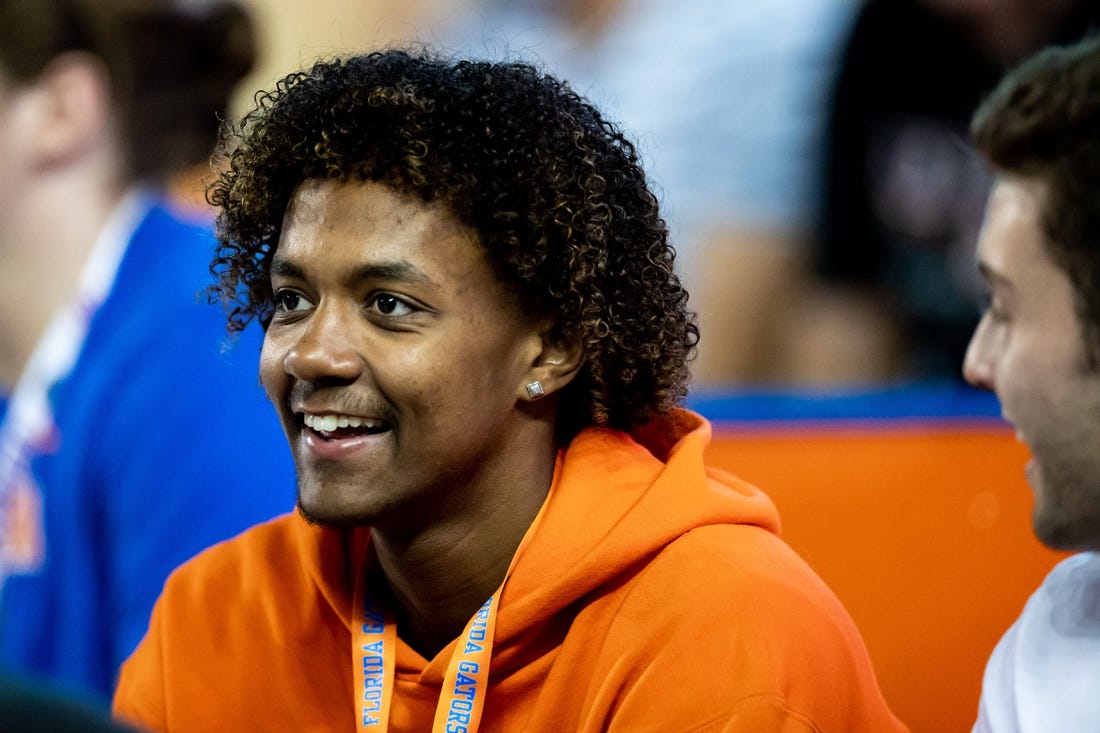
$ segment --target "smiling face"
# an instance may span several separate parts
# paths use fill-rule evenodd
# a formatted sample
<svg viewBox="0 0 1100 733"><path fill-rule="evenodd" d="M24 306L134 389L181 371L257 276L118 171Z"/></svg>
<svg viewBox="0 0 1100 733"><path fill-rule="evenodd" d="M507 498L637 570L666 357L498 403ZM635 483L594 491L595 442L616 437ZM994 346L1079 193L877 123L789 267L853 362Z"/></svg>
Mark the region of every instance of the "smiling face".
<svg viewBox="0 0 1100 733"><path fill-rule="evenodd" d="M1033 526L1039 539L1053 548L1068 550L1100 549L1100 373L1088 366L1071 283L1065 272L1052 261L1046 250L1040 220L1043 186L1031 180L1005 179L992 191L978 248L979 265L991 289L992 301L974 334L966 356L964 374L971 383L997 392L1005 419L1016 427L1018 436L1029 446L1033 457L1026 471L1035 495Z"/></svg>
<svg viewBox="0 0 1100 733"><path fill-rule="evenodd" d="M427 203L379 183L313 181L302 183L290 202L271 269L277 309L265 337L261 361L261 379L281 418L297 463L300 507L308 518L324 524L406 525L500 501L517 487L516 466L542 446L533 446L525 388L541 350L540 328L521 313L514 299L496 278L472 231L458 223L441 204Z"/></svg>

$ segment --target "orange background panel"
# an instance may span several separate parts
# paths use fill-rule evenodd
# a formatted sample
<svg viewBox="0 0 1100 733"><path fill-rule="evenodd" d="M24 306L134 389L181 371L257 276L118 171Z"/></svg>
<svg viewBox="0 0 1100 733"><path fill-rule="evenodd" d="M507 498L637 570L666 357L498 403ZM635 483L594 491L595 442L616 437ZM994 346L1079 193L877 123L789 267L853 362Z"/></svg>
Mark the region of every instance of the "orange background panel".
<svg viewBox="0 0 1100 733"><path fill-rule="evenodd" d="M970 732L976 713L985 663L995 644L1051 567L1064 556L1042 547L1030 531L1032 496L1022 472L1029 455L1010 431L998 425L960 426L917 426L887 423L872 427L769 428L750 430L716 424L709 461L759 486L776 501L783 525L783 537L828 583L854 618L870 651L883 692L895 713L917 733Z"/></svg>

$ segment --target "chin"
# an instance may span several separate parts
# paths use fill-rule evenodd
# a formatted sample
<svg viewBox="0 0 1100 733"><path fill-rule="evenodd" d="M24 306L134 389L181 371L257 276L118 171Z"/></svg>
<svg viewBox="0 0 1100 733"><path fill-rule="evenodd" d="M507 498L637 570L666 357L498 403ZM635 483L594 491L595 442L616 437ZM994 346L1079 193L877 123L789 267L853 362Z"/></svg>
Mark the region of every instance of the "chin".
<svg viewBox="0 0 1100 733"><path fill-rule="evenodd" d="M334 506L329 502L304 499L300 494L297 501L298 511L310 524L337 529L344 529L370 525L373 517L360 509L349 507Z"/></svg>
<svg viewBox="0 0 1100 733"><path fill-rule="evenodd" d="M1044 511L1043 507L1037 506L1032 521L1034 533L1041 543L1049 548L1057 551L1072 552L1091 549L1096 545L1096 527L1083 527L1080 517L1067 517L1061 512Z"/></svg>

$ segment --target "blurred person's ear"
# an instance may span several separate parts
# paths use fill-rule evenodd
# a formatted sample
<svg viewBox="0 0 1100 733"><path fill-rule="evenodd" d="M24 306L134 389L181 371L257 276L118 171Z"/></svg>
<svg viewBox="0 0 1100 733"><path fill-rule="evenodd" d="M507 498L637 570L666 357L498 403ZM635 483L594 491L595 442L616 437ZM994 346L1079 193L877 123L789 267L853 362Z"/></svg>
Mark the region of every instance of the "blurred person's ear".
<svg viewBox="0 0 1100 733"><path fill-rule="evenodd" d="M32 163L38 168L51 168L85 156L103 143L111 133L112 107L112 92L108 74L100 62L90 55L73 52L58 57L46 67L32 86L24 90L26 150L32 157Z"/></svg>

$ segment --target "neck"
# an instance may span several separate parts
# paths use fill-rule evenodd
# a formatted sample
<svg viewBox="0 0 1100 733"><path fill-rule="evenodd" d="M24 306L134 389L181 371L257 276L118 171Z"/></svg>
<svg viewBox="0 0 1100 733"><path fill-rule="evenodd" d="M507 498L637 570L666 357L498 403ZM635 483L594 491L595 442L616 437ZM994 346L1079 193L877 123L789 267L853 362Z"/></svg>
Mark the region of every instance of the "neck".
<svg viewBox="0 0 1100 733"><path fill-rule="evenodd" d="M380 565L394 599L399 634L406 643L429 660L461 634L471 617L501 586L517 549L544 502L553 478L556 452L550 425L543 441L544 450L520 453L532 457L498 482L504 491L479 492L485 500L468 504L459 512L410 535L372 527L372 538Z"/></svg>
<svg viewBox="0 0 1100 733"><path fill-rule="evenodd" d="M73 176L59 176L48 184L27 190L4 212L0 232L0 389L10 390L19 379L33 351L55 313L72 296L83 268L107 219L121 197L121 190L105 184L89 189L88 183Z"/></svg>

